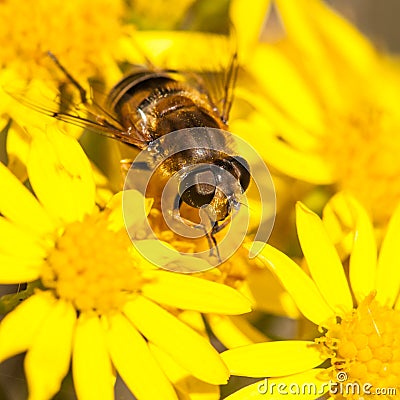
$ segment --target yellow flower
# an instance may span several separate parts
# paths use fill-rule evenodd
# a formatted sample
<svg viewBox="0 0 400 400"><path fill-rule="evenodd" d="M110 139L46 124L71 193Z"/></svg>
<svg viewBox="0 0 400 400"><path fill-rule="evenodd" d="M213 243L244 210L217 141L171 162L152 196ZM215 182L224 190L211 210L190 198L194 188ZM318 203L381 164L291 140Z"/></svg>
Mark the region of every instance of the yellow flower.
<svg viewBox="0 0 400 400"><path fill-rule="evenodd" d="M52 128L47 133L35 132L28 158L27 170L34 195L0 162L0 182L2 194L0 198L0 283L5 284L28 282L33 294L9 313L0 323L0 361L26 351L25 367L30 399L50 399L59 390L61 382L67 373L72 357L72 373L78 399L114 399L115 373L119 374L138 399L178 399L178 394L196 398L196 391L205 392L208 399L216 399L218 390L215 385L226 383L229 373L217 352L201 334L201 321L194 323L190 315L200 317L200 312L208 313L235 314L249 311L249 301L229 287L190 276L157 269L140 256L134 249L126 232L122 216L121 194L117 194L105 209L97 209L95 202L95 187L89 162L76 140ZM133 214L129 223L140 225ZM126 194L137 198L138 192L132 191Z"/></svg>
<svg viewBox="0 0 400 400"><path fill-rule="evenodd" d="M59 0L20 3L14 0L8 0L0 3L0 20L11 22L0 27L0 37L3 44L0 54L0 63L8 69L16 70L19 75L27 80L34 78L49 78L49 67L51 63L46 55L49 50L59 57L71 70L74 75L86 78L104 73L105 65L109 64L109 60L115 49L115 43L121 36L123 32L121 21L124 11L124 5L122 1L98 0L91 0L83 2L73 1L66 3Z"/></svg>
<svg viewBox="0 0 400 400"><path fill-rule="evenodd" d="M316 385L319 396L330 388L332 398L360 399L348 393L338 392L336 398L333 391L342 383L354 384L371 390L389 388L397 391L397 396L384 398L398 398L400 391L400 338L399 334L400 320L400 272L397 249L400 230L400 206L391 219L378 258L373 228L366 211L354 198L347 196L347 209L342 210L343 215L350 210L356 221L353 246L349 261L349 277L347 282L344 268L320 218L299 202L296 210L298 236L311 277L286 255L269 245L265 246L259 257L278 277L305 317L319 327L323 335L313 341L287 341L256 344L227 351L222 355L232 374L259 377L271 377L268 383L298 384L308 382ZM277 393L262 394L265 387L256 383L231 396L230 400L254 398L280 398ZM326 368L315 368L327 360L331 361Z"/></svg>
<svg viewBox="0 0 400 400"><path fill-rule="evenodd" d="M195 0L173 1L168 3L168 4L161 0L157 0L150 2L143 0L129 0L128 3L130 6L130 12L126 17L141 29L158 30L163 29L163 30L175 28L177 24L181 23L187 12L193 4Z"/></svg>
<svg viewBox="0 0 400 400"><path fill-rule="evenodd" d="M400 70L398 64L387 56L378 53L371 43L352 26L319 0L302 0L294 2L287 0L276 0L277 9L281 17L286 35L283 39L273 44L259 43L248 60L247 67L252 79L243 78L243 84L239 81L238 96L247 99L257 110L247 128L244 122L238 132L245 130L244 136L251 142L259 144L261 134L266 144L262 150L266 162L289 176L315 184L332 185L332 191L346 190L357 198L372 214L374 222L386 224L400 198L400 186L397 178L400 174L400 140L397 132L400 127L400 113L397 105L400 86ZM238 27L239 36L249 34L243 21ZM236 18L239 25L241 20Z"/></svg>
<svg viewBox="0 0 400 400"><path fill-rule="evenodd" d="M43 99L56 99L59 87L66 79L48 55L49 51L53 53L76 79L85 87L89 78L97 78L112 84L118 79L119 68L116 60L122 58L117 43L124 35L125 28L123 21L125 6L123 1L104 0L72 1L68 3L58 0L19 3L13 0L7 0L0 3L0 19L10 23L3 23L0 29L0 38L2 45L0 52L0 129L8 126L8 166L22 181L27 177L23 166L24 158L30 139L25 127L42 126L43 116L13 100L9 94L21 94L33 100L36 106L43 106ZM81 129L70 127L63 127L76 137L81 134ZM55 105L51 104L50 108L54 109Z"/></svg>
<svg viewBox="0 0 400 400"><path fill-rule="evenodd" d="M132 33L118 41L119 54L124 54L124 60L134 63L143 62L143 55L138 50L137 44L156 66L180 69L199 70L215 69L220 70L222 66L227 66L231 60L233 47L229 39L222 35L175 31L171 32L155 32L144 31ZM273 309L273 313L282 313L282 308L290 309L290 314L297 313L286 293L279 287L275 291L275 283L269 271L264 268L254 267L249 268L247 256L238 255L221 267L221 272L211 276L209 280L225 283L246 293L253 292L253 288L248 289L246 279L252 276L252 281L260 287L256 290L262 294L264 289L260 283L268 283L273 282L274 290L269 290L272 299L282 296L283 300L272 303L263 301L264 308L268 310ZM213 318L212 324L217 329L214 323L218 319L218 330L220 337L224 336L224 343L230 346L240 343L247 342L256 340L258 341L266 339L258 333L253 334L254 329L250 324L229 316L221 315ZM26 178L22 167L28 153L28 141L25 137L25 130L14 122L9 129L8 143L9 167L22 178ZM23 126L40 126L42 122L42 116L36 120L27 119L25 109L12 108L13 119ZM30 82L29 90L45 93L46 89L40 80ZM170 231L162 232L162 239L171 243ZM119 166L117 161L110 166L111 171L117 170L114 176L119 174ZM187 57L187 46L197 49L191 57ZM69 69L69 62L60 55L59 57L63 64ZM78 70L77 77L81 83L85 83L87 76L83 76L79 79L80 72ZM242 328L244 324L247 332L242 336ZM55 97L47 94L48 98ZM74 69L70 72L75 75ZM193 243L184 243L190 246ZM227 326L233 329L228 330ZM232 340L235 334L236 339ZM250 275L250 271L255 273ZM239 336L243 339L239 341Z"/></svg>

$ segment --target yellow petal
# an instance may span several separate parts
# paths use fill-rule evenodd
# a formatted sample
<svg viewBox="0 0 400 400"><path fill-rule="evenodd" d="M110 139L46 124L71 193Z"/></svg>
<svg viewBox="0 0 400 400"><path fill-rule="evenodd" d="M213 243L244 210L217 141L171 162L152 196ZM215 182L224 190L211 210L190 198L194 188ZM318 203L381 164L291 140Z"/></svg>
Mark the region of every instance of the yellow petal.
<svg viewBox="0 0 400 400"><path fill-rule="evenodd" d="M302 119L298 121L288 117L286 110L284 112L272 102L267 100L266 96L258 93L253 90L244 83L243 85L235 88L235 98L238 104L242 99L255 110L245 116L245 121L249 121L249 124L256 124L263 128L263 138L265 141L270 140L269 136L274 137L279 136L296 149L303 151L319 150L320 145L321 135L324 135L323 130L316 132L316 127L307 127ZM237 118L230 122L231 131L240 135L241 130L237 130L233 129ZM233 117L237 108L233 107L232 113ZM253 132L253 136L258 137L257 132ZM238 117L242 116L239 109L239 113Z"/></svg>
<svg viewBox="0 0 400 400"><path fill-rule="evenodd" d="M262 249L258 255L258 259L263 262L266 266L272 270L281 282L283 286L291 296L302 314L308 319L318 325L332 317L333 311L327 304L313 281L297 264L284 254L278 250L267 244ZM244 246L250 248L249 244Z"/></svg>
<svg viewBox="0 0 400 400"><path fill-rule="evenodd" d="M291 39L308 57L312 57L318 62L321 69L326 74L331 75L335 69L340 68L340 72L345 71L354 77L366 75L375 60L375 52L370 42L358 32L356 28L332 10L321 0L301 0L294 3L289 0L277 0L277 7L283 19L284 26ZM331 59L337 62L329 63Z"/></svg>
<svg viewBox="0 0 400 400"><path fill-rule="evenodd" d="M0 185L2 194L0 197L0 213L21 227L41 236L54 230L55 226L47 213L25 186L0 162Z"/></svg>
<svg viewBox="0 0 400 400"><path fill-rule="evenodd" d="M33 400L48 399L52 398L59 390L63 379L66 375L69 369L71 354L72 339L76 320L76 311L70 303L58 300L54 305L43 321L35 336L31 346L25 358L25 370L29 392L29 398Z"/></svg>
<svg viewBox="0 0 400 400"><path fill-rule="evenodd" d="M331 308L337 313L342 313L351 310L353 306L351 294L348 285L340 259L333 245L330 240L321 220L317 215L300 203L297 203L296 210L296 222L299 240L312 277L322 295Z"/></svg>
<svg viewBox="0 0 400 400"><path fill-rule="evenodd" d="M142 294L147 297L161 304L171 306L183 309L194 310L206 313L235 314L241 314L251 311L251 302L237 291L225 285L192 276L176 273L164 271L155 271L151 274L152 280L142 286Z"/></svg>
<svg viewBox="0 0 400 400"><path fill-rule="evenodd" d="M167 375L169 380L173 382L174 386L178 393L183 399L192 400L216 400L220 399L220 395L219 386L209 384L198 379L189 374L189 373L175 362L172 357L150 342L149 347L151 352Z"/></svg>
<svg viewBox="0 0 400 400"><path fill-rule="evenodd" d="M348 200L355 215L356 222L353 246L350 258L349 276L352 290L358 303L359 303L375 289L375 279L377 263L377 250L374 230L370 218L365 210L354 198L349 196Z"/></svg>
<svg viewBox="0 0 400 400"><path fill-rule="evenodd" d="M28 174L33 188L40 201L51 214L59 218L66 223L81 219L84 215L92 212L95 204L95 189L93 177L89 161L79 144L76 140L62 133L53 126L48 128L47 136L37 133L32 142L28 165Z"/></svg>
<svg viewBox="0 0 400 400"><path fill-rule="evenodd" d="M127 49L133 56L132 61L137 63L137 49L132 51L132 43L136 42L139 43L145 54L151 54L151 60L155 65L172 69L196 71L220 71L222 66L229 65L233 49L231 38L225 35L201 32L187 31L162 31L134 31L134 41L128 37ZM187 57L187 48L195 48L196 52L192 52L191 57ZM139 59L143 60L143 55L141 54Z"/></svg>
<svg viewBox="0 0 400 400"><path fill-rule="evenodd" d="M223 384L227 382L229 374L227 369L216 350L212 347L210 343L193 330L172 315L143 296L139 296L134 300L126 304L123 311L132 322L147 339L155 344L170 355L175 361L192 374L199 379L212 384Z"/></svg>
<svg viewBox="0 0 400 400"><path fill-rule="evenodd" d="M188 310L179 310L179 312L177 316L181 321L205 337L208 337L208 332L207 334L205 323L202 314L196 311Z"/></svg>
<svg viewBox="0 0 400 400"><path fill-rule="evenodd" d="M96 189L96 203L100 208L104 208L113 196L113 192L110 184L108 179L91 159L91 168L93 172L93 178L95 183Z"/></svg>
<svg viewBox="0 0 400 400"><path fill-rule="evenodd" d="M252 56L251 50L258 41L271 4L271 0L264 0L255 2L249 7L248 1L240 0L234 0L230 2L230 17L235 29L238 41L239 57L245 62L248 58Z"/></svg>
<svg viewBox="0 0 400 400"><path fill-rule="evenodd" d="M188 255L180 253L168 243L164 241L151 239L147 239L143 240L135 240L133 243L138 252L144 256L149 261L153 264L161 268L168 269L166 270L187 273L191 273L208 270L212 267L208 262L208 261L199 257L195 257L191 254ZM127 229L133 238L136 230L136 226L131 226L133 227Z"/></svg>
<svg viewBox="0 0 400 400"><path fill-rule="evenodd" d="M282 285L268 268L252 268L246 279L253 297L254 297L257 309L270 314L281 316L286 316L294 319L299 318L300 314L298 309L288 293L282 286Z"/></svg>
<svg viewBox="0 0 400 400"><path fill-rule="evenodd" d="M25 255L38 259L46 257L46 250L38 243L39 239L37 236L32 234L10 222L5 218L0 216L0 253L11 255L21 255L21 251Z"/></svg>
<svg viewBox="0 0 400 400"><path fill-rule="evenodd" d="M22 255L19 256L15 255L8 255L0 254L0 284L15 284L23 282L31 282L39 278L42 269L43 259L39 258L29 257Z"/></svg>
<svg viewBox="0 0 400 400"><path fill-rule="evenodd" d="M162 371L149 350L147 344L143 338L122 314L117 314L109 318L110 325L107 331L107 341L112 361L119 374L129 388L138 400L153 400L158 398L168 400L177 400L177 397L171 384Z"/></svg>
<svg viewBox="0 0 400 400"><path fill-rule="evenodd" d="M294 121L314 134L319 135L324 131L324 121L319 100L312 91L312 87L306 83L304 78L299 71L299 66L291 61L282 50L273 47L269 45L259 45L256 50L249 67L260 85L260 89L265 91L272 102L281 112L288 119Z"/></svg>
<svg viewBox="0 0 400 400"><path fill-rule="evenodd" d="M105 335L99 320L97 316L90 316L81 314L77 322L73 345L73 349L72 370L75 390L78 398L81 400L96 400L100 399L109 400L114 400L114 392L115 376L112 366L105 339Z"/></svg>
<svg viewBox="0 0 400 400"><path fill-rule="evenodd" d="M323 222L325 227L332 242L338 250L342 260L347 259L353 246L355 225L354 214L349 206L348 195L343 192L339 192L332 197L324 208L323 211Z"/></svg>
<svg viewBox="0 0 400 400"><path fill-rule="evenodd" d="M40 292L25 300L15 309L5 316L0 325L0 362L12 356L25 351L29 349L35 339L35 336L38 330L42 325L43 321L46 317L54 305L54 299L45 292Z"/></svg>
<svg viewBox="0 0 400 400"><path fill-rule="evenodd" d="M246 345L268 341L269 339L259 331L250 323L245 318L233 316L233 317L222 315L208 315L207 320L213 333L226 348L233 348Z"/></svg>
<svg viewBox="0 0 400 400"><path fill-rule="evenodd" d="M377 279L376 286L377 292L376 299L385 305L392 306L400 290L400 269L398 251L399 247L400 227L400 204L396 209L388 225L386 234L381 246L378 262L377 271Z"/></svg>
<svg viewBox="0 0 400 400"><path fill-rule="evenodd" d="M272 377L283 376L303 372L318 366L325 360L322 356L320 351L315 343L310 341L280 341L254 344L225 351L221 355L228 367L232 375L255 377Z"/></svg>
<svg viewBox="0 0 400 400"><path fill-rule="evenodd" d="M247 386L244 388L227 397L226 400L260 400L267 399L271 400L278 399L289 399L291 398L309 400L319 398L329 390L329 383L320 379L319 377L324 370L317 368L315 369L298 374L292 375L286 377L272 378L265 379Z"/></svg>
<svg viewBox="0 0 400 400"><path fill-rule="evenodd" d="M235 131L240 132L242 137L248 137L251 144L256 147L260 154L266 162L276 168L283 173L292 177L316 184L330 184L335 182L335 175L332 167L327 162L325 158L316 152L306 152L300 151L275 138L271 138L268 142L268 146L264 146L260 147L253 132L259 133L265 131L262 125L254 126L256 125L242 121L242 124L235 123ZM251 139L253 135L253 144Z"/></svg>
<svg viewBox="0 0 400 400"><path fill-rule="evenodd" d="M6 145L8 162L7 166L18 179L23 182L28 178L26 169L26 165L31 137L26 130L22 128L14 121L13 121L7 132L7 141Z"/></svg>
<svg viewBox="0 0 400 400"><path fill-rule="evenodd" d="M111 209L112 211L109 217L109 220L112 225L113 229L118 230L126 227L135 227L136 231L143 225L153 203L152 199L144 198L140 192L136 190L125 190L114 195L107 204L107 208ZM143 213L138 212L138 206L143 206Z"/></svg>

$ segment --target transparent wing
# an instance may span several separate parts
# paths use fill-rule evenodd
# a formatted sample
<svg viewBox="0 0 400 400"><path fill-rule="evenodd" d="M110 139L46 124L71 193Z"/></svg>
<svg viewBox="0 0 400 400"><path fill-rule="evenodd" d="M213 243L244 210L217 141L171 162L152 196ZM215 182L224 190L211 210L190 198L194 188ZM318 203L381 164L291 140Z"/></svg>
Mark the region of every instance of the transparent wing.
<svg viewBox="0 0 400 400"><path fill-rule="evenodd" d="M121 125L115 115L104 106L104 94L90 86L90 95L82 94L82 85L77 87L74 81L70 83L65 83L56 88L54 84L47 86L42 85L38 88L32 89L32 86L23 88L10 85L3 87L4 91L20 103L38 112L65 122L71 124L81 127L111 138L133 145L142 149L146 147L148 143L142 139L139 134L135 135L135 132L127 132L125 128Z"/></svg>
<svg viewBox="0 0 400 400"><path fill-rule="evenodd" d="M206 93L218 110L222 120L227 122L234 95L234 89L238 68L237 45L236 36L233 29L231 33L227 35L193 31L155 32L148 33L140 32L135 32L135 43L140 46L141 52L146 55L147 64L151 67L178 74L191 85Z"/></svg>

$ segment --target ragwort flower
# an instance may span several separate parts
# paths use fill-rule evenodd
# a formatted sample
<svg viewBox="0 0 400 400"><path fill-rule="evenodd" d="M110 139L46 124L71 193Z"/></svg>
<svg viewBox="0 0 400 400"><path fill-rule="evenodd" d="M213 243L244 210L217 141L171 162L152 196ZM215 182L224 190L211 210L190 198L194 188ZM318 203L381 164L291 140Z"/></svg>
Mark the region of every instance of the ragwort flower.
<svg viewBox="0 0 400 400"><path fill-rule="evenodd" d="M95 187L89 162L76 140L61 133L53 128L47 134L35 132L30 151L27 168L34 195L2 164L0 164L0 183L3 193L0 199L0 283L5 284L32 282L34 293L6 315L0 325L0 359L4 360L26 350L25 367L30 400L48 400L59 390L61 382L67 373L72 357L72 372L78 399L114 399L114 387L116 371L138 399L178 399L178 392L187 397L199 390L212 399L218 398L218 385L226 382L230 374L216 351L201 334L201 330L190 322L185 323L192 309L196 316L201 312L236 314L249 311L249 301L229 287L190 276L161 270L151 265L135 251L126 232L122 215L121 195L115 195L107 208L99 210L95 203ZM129 216L130 223L140 225L134 213ZM133 190L127 194L134 197L139 195Z"/></svg>
<svg viewBox="0 0 400 400"><path fill-rule="evenodd" d="M356 220L352 252L349 261L349 277L347 281L345 270L320 218L299 202L297 209L297 227L299 239L311 277L286 255L269 245L265 246L259 257L278 277L305 317L318 326L323 335L313 341L286 341L257 344L226 351L223 356L233 375L241 375L257 377L271 377L270 383L287 385L308 382L316 385L317 391L309 394L321 395L329 389L332 398L358 399L360 394L347 392L339 384L358 385L365 398L374 398L374 394L387 394L378 398L397 398L400 394L400 338L399 334L400 320L400 272L397 252L400 229L400 206L390 221L378 258L373 228L367 213L355 199L347 196L347 209L342 210L343 214L351 212ZM256 383L232 395L229 399L268 398L280 398L276 391L262 394L263 387ZM329 365L324 368L315 368L328 359Z"/></svg>
<svg viewBox="0 0 400 400"><path fill-rule="evenodd" d="M113 63L112 55L115 55L115 43L123 34L122 18L124 13L124 5L122 1L99 0L91 0L83 2L73 1L67 3L57 0L47 1L39 1L34 4L29 2L21 3L14 0L8 0L0 3L0 12L1 20L11 22L0 27L0 37L3 44L0 54L0 64L4 71L13 70L17 72L20 77L28 81L34 78L46 79L50 78L49 69L50 61L46 55L49 50L70 67L74 75L85 78L103 73L107 66Z"/></svg>
<svg viewBox="0 0 400 400"><path fill-rule="evenodd" d="M400 117L397 99L400 87L400 71L397 63L388 56L378 52L371 43L352 26L319 0L304 1L276 0L275 4L284 28L284 37L274 43L260 43L254 46L245 66L251 77L239 82L238 96L247 99L257 112L251 113L251 123L238 125L236 130L243 133L249 141L256 144L269 164L291 177L318 185L331 185L332 192L344 190L356 197L372 215L377 224L386 224L400 198L400 189L398 177L400 173L400 142L399 137ZM237 15L235 19L239 34L248 35L244 19ZM259 146L260 135L266 145Z"/></svg>
<svg viewBox="0 0 400 400"><path fill-rule="evenodd" d="M86 88L88 79L95 79L105 81L111 85L118 79L119 69L116 61L122 57L116 44L124 35L126 28L123 23L125 5L122 1L98 0L64 2L57 0L19 3L13 0L8 0L0 2L0 20L9 22L0 26L0 38L2 45L0 52L0 129L7 127L9 139L8 144L8 167L22 180L26 178L26 172L23 165L26 160L23 158L31 139L24 127L42 127L43 116L13 100L12 95L21 95L34 100L36 106L42 106L46 97L55 101L60 87L65 87L66 77L56 66L47 53L52 52L78 81ZM72 126L62 127L77 138L82 132L80 128L74 130ZM68 92L63 101L74 94ZM56 106L52 103L51 110Z"/></svg>

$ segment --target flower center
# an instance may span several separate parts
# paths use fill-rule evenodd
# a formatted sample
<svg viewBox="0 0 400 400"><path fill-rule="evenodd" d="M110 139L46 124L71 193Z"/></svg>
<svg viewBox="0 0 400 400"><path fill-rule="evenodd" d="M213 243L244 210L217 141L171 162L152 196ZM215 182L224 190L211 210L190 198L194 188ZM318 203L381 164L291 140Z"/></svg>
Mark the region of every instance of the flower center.
<svg viewBox="0 0 400 400"><path fill-rule="evenodd" d="M379 223L385 223L390 217L400 198L400 186L397 181L400 174L400 138L398 134L400 123L395 116L387 112L372 109L365 105L353 116L342 120L333 121L340 124L334 131L344 133L335 135L326 145L324 151L334 164L338 173L338 181L339 189L348 191L358 198L373 216L374 220Z"/></svg>
<svg viewBox="0 0 400 400"><path fill-rule="evenodd" d="M82 222L74 222L68 225L49 255L42 274L42 281L44 286L53 290L57 296L73 303L76 309L80 311L92 311L102 314L121 308L131 294L139 289L144 280L137 265L129 250L131 243L125 229L114 231L110 229L106 212L86 216Z"/></svg>
<svg viewBox="0 0 400 400"><path fill-rule="evenodd" d="M333 381L338 381L341 372L346 372L346 383L357 382L362 385L368 384L375 388L396 388L398 394L400 389L400 311L383 306L373 299L375 295L371 294L354 310L346 315L340 320L327 326L327 332L325 336L315 340L320 343L322 351L327 351L332 365L329 378Z"/></svg>
<svg viewBox="0 0 400 400"><path fill-rule="evenodd" d="M40 78L43 73L47 78L49 66L55 71L54 65L45 64L48 60L47 53L50 49L72 73L75 77L85 79L96 74L101 71L95 67L97 61L100 68L102 63L98 61L104 54L113 54L117 39L121 36L122 30L120 19L123 14L123 2L108 0L90 0L82 2L75 0L67 2L60 0L47 1L43 0L22 3L17 0L0 1L0 20L13 22L9 24L0 24L0 41L5 44L0 51L0 63L18 70L24 78L29 79L34 77Z"/></svg>

